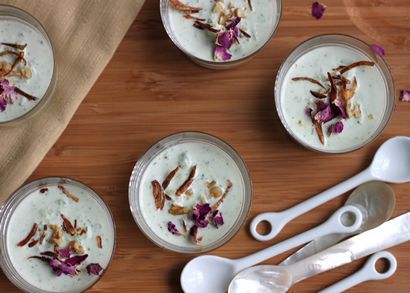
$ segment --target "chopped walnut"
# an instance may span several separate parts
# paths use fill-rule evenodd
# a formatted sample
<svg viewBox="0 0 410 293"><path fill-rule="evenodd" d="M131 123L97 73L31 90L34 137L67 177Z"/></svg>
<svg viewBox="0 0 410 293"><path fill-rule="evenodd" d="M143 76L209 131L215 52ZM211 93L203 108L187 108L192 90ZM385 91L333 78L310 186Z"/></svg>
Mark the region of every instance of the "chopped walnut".
<svg viewBox="0 0 410 293"><path fill-rule="evenodd" d="M85 251L83 247L77 240L72 240L74 241L71 241L68 245L69 248L73 249L76 253L82 255L80 254L84 254Z"/></svg>

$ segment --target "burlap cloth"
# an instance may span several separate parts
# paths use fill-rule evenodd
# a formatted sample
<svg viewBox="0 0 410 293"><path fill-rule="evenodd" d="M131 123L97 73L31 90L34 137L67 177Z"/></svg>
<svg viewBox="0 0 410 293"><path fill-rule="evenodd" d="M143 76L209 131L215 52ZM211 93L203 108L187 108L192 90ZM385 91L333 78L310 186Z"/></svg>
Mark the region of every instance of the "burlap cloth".
<svg viewBox="0 0 410 293"><path fill-rule="evenodd" d="M0 204L27 179L62 133L78 107L109 61L139 11L145 0L15 0L1 1L1 4L9 4L26 10L39 20L47 30L54 46L57 66L57 85L52 99L43 111L28 121L13 127L0 127Z"/></svg>

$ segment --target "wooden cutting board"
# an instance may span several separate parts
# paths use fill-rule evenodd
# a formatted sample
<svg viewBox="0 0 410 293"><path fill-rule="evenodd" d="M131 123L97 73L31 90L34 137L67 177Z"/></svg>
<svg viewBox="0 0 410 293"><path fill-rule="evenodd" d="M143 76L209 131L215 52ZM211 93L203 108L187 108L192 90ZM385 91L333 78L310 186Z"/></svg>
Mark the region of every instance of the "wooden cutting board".
<svg viewBox="0 0 410 293"><path fill-rule="evenodd" d="M204 69L192 63L170 42L161 24L158 1L149 0L145 5L108 66L93 88L64 133L30 179L48 176L65 176L75 178L89 185L102 195L112 209L117 224L117 247L114 259L107 273L90 292L180 292L179 275L183 265L193 257L162 250L149 241L138 229L129 210L127 189L130 174L135 162L153 142L171 133L187 130L197 130L211 133L224 139L236 148L249 166L254 186L254 198L250 216L246 224L235 238L212 253L228 257L240 257L282 240L316 225L326 219L347 197L342 197L322 206L290 223L276 239L267 243L260 243L252 239L248 232L249 219L261 212L282 210L291 206L351 176L368 165L377 147L385 140L396 135L410 135L410 104L399 102L388 126L383 133L373 144L352 153L339 155L324 155L303 149L287 136L274 110L273 83L278 67L290 51L303 40L318 34L338 32L353 35L370 43L379 42L386 50L386 59L391 67L398 88L410 88L410 34L410 1L388 0L327 0L327 9L323 19L317 20L310 16L310 0L285 0L282 20L277 35L264 50L248 63L236 69L221 72ZM369 282L354 289L350 292L408 292L410 288L408 277L410 273L410 243L391 249L398 259L398 272L391 278L382 282ZM305 281L294 287L293 292L314 292L344 277L359 267L362 261L357 262ZM410 210L410 184L393 186L397 196L396 216ZM17 292L14 286L0 272L0 292ZM283 259L289 252L266 262L275 263Z"/></svg>

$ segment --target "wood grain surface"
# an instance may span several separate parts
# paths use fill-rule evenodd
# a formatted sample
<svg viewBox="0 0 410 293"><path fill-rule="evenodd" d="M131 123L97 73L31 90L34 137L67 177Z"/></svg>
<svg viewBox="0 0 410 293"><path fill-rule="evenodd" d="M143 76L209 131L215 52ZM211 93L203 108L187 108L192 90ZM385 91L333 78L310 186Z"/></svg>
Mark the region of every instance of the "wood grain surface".
<svg viewBox="0 0 410 293"><path fill-rule="evenodd" d="M148 0L120 46L114 57L81 106L66 130L30 179L55 175L71 177L84 182L99 192L112 209L117 224L117 247L114 259L107 273L90 292L180 292L179 275L183 266L192 256L164 251L154 245L138 230L129 210L127 189L130 174L135 162L152 143L169 134L180 131L197 130L211 133L227 141L236 148L248 165L253 179L254 197L250 217L237 236L213 254L234 258L244 256L316 225L328 217L347 197L342 197L322 206L290 223L276 239L266 243L260 243L252 239L248 232L249 219L261 212L282 210L291 206L351 176L369 164L374 152L383 141L395 135L410 135L410 104L397 101L396 109L388 126L379 138L369 146L351 153L339 155L328 155L311 152L294 143L285 132L274 110L273 93L273 81L281 62L294 47L305 39L318 34L337 32L353 35L371 43L381 43L387 51L386 59L390 66L398 88L410 88L409 12L410 1L366 0L328 0L325 16L319 21L310 16L310 0L285 0L282 20L277 35L264 50L251 61L236 69L221 72L204 69L192 63L170 42L161 24L158 1ZM369 282L355 288L350 292L410 292L410 243L390 249L398 258L398 271L393 277L382 282ZM293 288L291 292L314 292L344 277L359 267L362 261L357 262L302 282ZM397 198L395 216L410 210L410 184L393 185ZM17 292L14 286L0 272L0 292ZM266 262L273 264L283 259L288 252Z"/></svg>

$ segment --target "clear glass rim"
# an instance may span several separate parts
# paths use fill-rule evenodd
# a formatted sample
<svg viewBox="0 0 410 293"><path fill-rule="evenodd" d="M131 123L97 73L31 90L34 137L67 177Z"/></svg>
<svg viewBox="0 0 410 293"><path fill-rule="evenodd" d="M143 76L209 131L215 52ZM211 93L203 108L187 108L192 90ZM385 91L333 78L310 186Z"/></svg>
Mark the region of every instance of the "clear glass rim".
<svg viewBox="0 0 410 293"><path fill-rule="evenodd" d="M179 132L165 137L159 140L150 147L136 163L131 174L129 185L129 203L131 212L136 223L145 236L158 246L165 249L175 252L189 254L195 254L207 252L216 249L229 241L237 234L245 222L249 214L251 206L253 193L252 182L249 171L245 163L235 149L224 141L217 137L204 132L194 131L187 131L185 132ZM241 173L244 186L244 199L241 211L238 217L230 230L222 237L206 246L201 246L188 248L172 244L164 240L153 232L141 212L138 189L143 175L148 164L162 151L172 145L187 141L200 141L211 144L217 147L228 155L236 164Z"/></svg>
<svg viewBox="0 0 410 293"><path fill-rule="evenodd" d="M277 7L277 18L274 23L272 31L269 37L266 41L261 47L254 51L250 54L241 58L234 60L221 62L213 61L206 60L193 55L186 50L178 41L172 31L171 27L169 23L168 16L169 0L160 0L160 11L162 23L168 36L176 47L180 50L187 56L193 60L197 63L207 68L213 69L219 67L233 67L239 65L255 56L258 53L267 46L275 35L279 27L280 22L282 17L282 0L275 0Z"/></svg>
<svg viewBox="0 0 410 293"><path fill-rule="evenodd" d="M358 38L344 34L321 34L303 41L295 47L281 65L278 70L275 81L274 92L275 106L279 119L289 135L298 143L308 149L316 152L332 154L348 153L360 149L374 141L383 131L388 124L392 116L395 104L395 83L389 67L384 58L378 55L374 52L369 44ZM313 49L333 44L338 44L348 46L363 53L375 63L378 69L381 74L386 86L386 107L382 121L374 133L366 140L359 144L340 150L330 150L320 149L308 144L297 136L286 121L284 117L281 105L281 90L283 86L284 78L292 65L303 55ZM314 43L318 40L324 41L319 45ZM339 37L342 40L334 40Z"/></svg>
<svg viewBox="0 0 410 293"><path fill-rule="evenodd" d="M87 191L100 206L105 209L110 218L114 235L113 247L109 262L99 277L86 288L82 291L85 291L89 289L99 282L109 268L114 256L116 247L116 228L113 215L110 209L103 199L99 196L97 192L85 184L77 180L65 177L43 177L25 184L15 191L6 201L0 211L0 263L0 267L7 278L17 287L25 292L38 293L58 293L54 291L48 291L40 289L32 285L23 278L14 267L7 252L7 231L10 219L13 213L18 206L20 202L30 195L30 192L42 186L49 184L61 183L62 182L72 184ZM79 291L65 291L61 293L74 293Z"/></svg>
<svg viewBox="0 0 410 293"><path fill-rule="evenodd" d="M26 120L31 117L32 117L46 106L50 100L54 92L56 84L56 80L57 72L55 56L55 50L50 38L46 30L42 24L32 15L26 11L14 6L5 4L0 4L0 16L8 16L17 18L24 22L25 22L32 26L40 32L48 43L49 47L51 48L53 61L53 70L50 82L48 86L46 91L43 96L40 100L33 108L22 115L10 120L4 121L0 121L0 126L10 126L21 122Z"/></svg>

